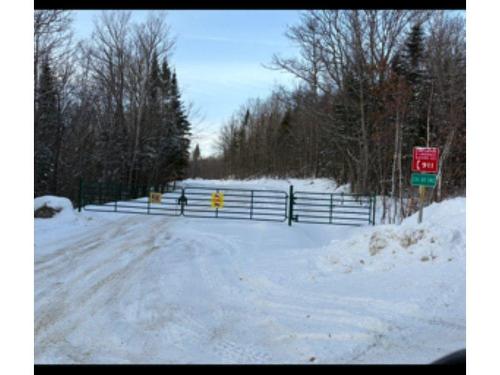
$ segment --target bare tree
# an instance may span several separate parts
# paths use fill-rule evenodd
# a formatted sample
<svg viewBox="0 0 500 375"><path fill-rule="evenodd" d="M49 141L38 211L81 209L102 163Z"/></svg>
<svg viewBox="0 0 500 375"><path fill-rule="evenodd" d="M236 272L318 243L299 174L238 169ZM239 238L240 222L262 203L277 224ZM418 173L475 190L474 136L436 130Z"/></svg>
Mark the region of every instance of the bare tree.
<svg viewBox="0 0 500 375"><path fill-rule="evenodd" d="M35 100L35 113L36 111L37 96L40 65L44 59L50 59L55 66L62 60L66 58L68 54L71 54L72 32L70 27L72 22L72 15L70 11L56 10L34 10L34 78Z"/></svg>

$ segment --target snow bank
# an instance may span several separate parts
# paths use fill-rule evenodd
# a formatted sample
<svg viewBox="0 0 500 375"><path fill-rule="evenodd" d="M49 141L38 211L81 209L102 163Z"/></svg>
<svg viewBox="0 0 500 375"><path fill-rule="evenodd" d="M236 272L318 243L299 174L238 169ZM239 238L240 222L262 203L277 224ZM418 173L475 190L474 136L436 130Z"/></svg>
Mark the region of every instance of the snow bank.
<svg viewBox="0 0 500 375"><path fill-rule="evenodd" d="M34 209L35 211L44 206L52 208L58 211L53 218L60 220L73 220L76 216L71 202L68 198L53 196L42 196L34 199Z"/></svg>
<svg viewBox="0 0 500 375"><path fill-rule="evenodd" d="M423 223L417 224L418 213L415 214L403 221L402 225L383 225L366 228L358 235L345 240L333 241L327 247L327 255L321 259L329 267L341 272L388 270L398 266L413 265L431 266L433 264L451 262L465 262L465 246L466 242L465 233L465 198L457 198L433 204L425 209Z"/></svg>

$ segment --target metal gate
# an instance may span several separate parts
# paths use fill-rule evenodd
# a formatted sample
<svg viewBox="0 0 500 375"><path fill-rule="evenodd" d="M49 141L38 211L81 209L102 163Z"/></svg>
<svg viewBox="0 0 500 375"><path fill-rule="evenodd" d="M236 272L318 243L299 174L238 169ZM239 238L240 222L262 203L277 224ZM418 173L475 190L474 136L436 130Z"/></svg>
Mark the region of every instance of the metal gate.
<svg viewBox="0 0 500 375"><path fill-rule="evenodd" d="M97 183L80 183L80 189L79 208L88 211L141 214L156 215L179 216L182 214L182 206L179 202L184 189L174 187L167 189L168 191L162 194L162 198L161 203L151 203L147 195L148 189L144 187L137 188L137 187L126 188L119 184ZM141 195L145 196L139 197Z"/></svg>
<svg viewBox="0 0 500 375"><path fill-rule="evenodd" d="M290 214L288 218L288 224L292 226L292 222L314 224L325 224L340 225L359 226L365 224L375 224L375 196L371 196L358 194L310 192L302 191L293 192L293 186L290 186Z"/></svg>
<svg viewBox="0 0 500 375"><path fill-rule="evenodd" d="M209 218L266 221L283 222L287 221L290 226L294 223L345 225L357 226L367 224L375 224L375 196L356 194L294 191L291 185L288 194L284 191L195 186L179 187L172 186L161 192L161 200L154 202L147 196L149 192L159 190L145 187L124 188L118 184L89 184L80 182L79 210L154 215L181 216L200 218Z"/></svg>
<svg viewBox="0 0 500 375"><path fill-rule="evenodd" d="M284 222L287 218L287 211L288 195L285 191L226 188L198 187L185 187L184 194L187 200L184 210L184 216L190 217L207 218L240 219L263 221L275 221ZM219 197L223 197L221 201L220 207L212 204L214 192Z"/></svg>

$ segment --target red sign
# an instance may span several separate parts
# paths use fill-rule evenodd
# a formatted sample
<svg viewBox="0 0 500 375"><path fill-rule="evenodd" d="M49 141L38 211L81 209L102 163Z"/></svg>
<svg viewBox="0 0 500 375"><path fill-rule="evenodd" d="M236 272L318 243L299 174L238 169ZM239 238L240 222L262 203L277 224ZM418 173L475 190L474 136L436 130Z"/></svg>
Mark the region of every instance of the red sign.
<svg viewBox="0 0 500 375"><path fill-rule="evenodd" d="M435 147L414 147L413 150L412 171L420 172L433 173L437 173L438 169L439 153L439 149Z"/></svg>

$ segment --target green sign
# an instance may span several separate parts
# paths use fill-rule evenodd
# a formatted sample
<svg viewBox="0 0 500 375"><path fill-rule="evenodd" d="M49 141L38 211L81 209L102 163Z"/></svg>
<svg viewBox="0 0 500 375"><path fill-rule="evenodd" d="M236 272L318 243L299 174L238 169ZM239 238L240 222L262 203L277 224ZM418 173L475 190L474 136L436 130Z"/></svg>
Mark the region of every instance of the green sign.
<svg viewBox="0 0 500 375"><path fill-rule="evenodd" d="M436 183L436 175L434 174L426 174L412 173L411 176L411 185L414 186L418 186L435 187Z"/></svg>

